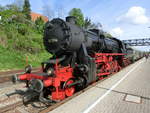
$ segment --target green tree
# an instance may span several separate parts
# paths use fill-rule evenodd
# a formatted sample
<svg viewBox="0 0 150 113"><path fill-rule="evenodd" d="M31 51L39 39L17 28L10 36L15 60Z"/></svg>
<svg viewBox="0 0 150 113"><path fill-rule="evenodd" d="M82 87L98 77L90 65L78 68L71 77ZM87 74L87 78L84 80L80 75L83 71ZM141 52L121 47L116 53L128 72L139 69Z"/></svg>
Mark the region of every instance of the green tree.
<svg viewBox="0 0 150 113"><path fill-rule="evenodd" d="M113 37L110 33L106 32L105 31L104 35L109 38L112 38Z"/></svg>
<svg viewBox="0 0 150 113"><path fill-rule="evenodd" d="M84 16L81 10L82 9L77 8L73 8L69 13L70 16L73 16L77 18L77 25L82 26L84 26Z"/></svg>
<svg viewBox="0 0 150 113"><path fill-rule="evenodd" d="M87 29L102 29L102 24L100 23L95 23L90 20L92 19L86 18L85 17L84 24L84 28Z"/></svg>
<svg viewBox="0 0 150 113"><path fill-rule="evenodd" d="M31 20L30 12L31 14L30 4L29 0L24 0L24 2L23 11L21 11L25 14L27 19Z"/></svg>
<svg viewBox="0 0 150 113"><path fill-rule="evenodd" d="M91 19L87 18L84 20L84 26L87 30L92 24Z"/></svg>

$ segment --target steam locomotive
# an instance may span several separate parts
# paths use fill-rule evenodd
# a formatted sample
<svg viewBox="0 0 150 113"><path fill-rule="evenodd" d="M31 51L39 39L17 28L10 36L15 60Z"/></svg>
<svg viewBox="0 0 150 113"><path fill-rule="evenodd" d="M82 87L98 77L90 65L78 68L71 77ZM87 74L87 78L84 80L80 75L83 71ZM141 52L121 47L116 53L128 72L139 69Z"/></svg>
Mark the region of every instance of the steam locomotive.
<svg viewBox="0 0 150 113"><path fill-rule="evenodd" d="M45 102L59 101L64 99L67 97L71 96L76 92L86 87L94 82L98 81L115 72L117 72L124 66L129 64L128 58L123 57L126 55L127 49L124 43L119 40L115 38L107 38L102 31L98 29L94 29L86 30L76 25L76 18L71 16L67 16L65 21L59 18L56 18L46 23L44 31L44 35L43 40L45 48L49 53L53 54L53 57L48 59L48 60L41 63L42 70L33 74L31 64L25 68L25 73L21 75L13 75L12 80L15 84L17 80L18 81L24 81L31 92L35 92L38 96L40 101Z"/></svg>

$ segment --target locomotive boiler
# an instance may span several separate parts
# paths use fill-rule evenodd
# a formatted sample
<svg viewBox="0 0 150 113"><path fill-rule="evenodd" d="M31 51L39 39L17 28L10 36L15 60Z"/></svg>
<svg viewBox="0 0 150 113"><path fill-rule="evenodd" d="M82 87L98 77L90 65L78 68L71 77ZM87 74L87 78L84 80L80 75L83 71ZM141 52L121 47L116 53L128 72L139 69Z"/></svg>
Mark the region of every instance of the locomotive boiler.
<svg viewBox="0 0 150 113"><path fill-rule="evenodd" d="M44 43L45 47L48 52L56 54L56 56L58 56L66 54L76 52L74 51L78 51L83 47L80 47L84 45L87 50L87 52L93 51L94 52L113 53L123 53L124 48L125 49L121 41L115 38L106 38L105 39L104 34L101 30L95 29L91 29L87 31L80 27L79 27L75 24L76 22L75 17L72 17L70 16L66 18L66 21L63 20L58 18L56 19L54 19L50 22L46 23L44 37Z"/></svg>
<svg viewBox="0 0 150 113"><path fill-rule="evenodd" d="M69 16L65 21L59 18L54 19L46 23L44 33L43 41L45 48L49 53L53 54L53 57L48 59L48 60L41 63L42 67L42 72L32 73L31 65L25 68L25 73L21 75L13 75L13 82L20 81L25 81L29 90L31 90L39 95L39 99L43 102L49 102L66 99L65 98L73 95L77 91L82 89L86 87L90 84L98 80L100 80L113 73L118 71L125 65L127 65L127 59L123 57L126 53L126 49L123 43L119 40L115 38L107 38L101 30L95 29L86 30L76 25L76 21L75 17Z"/></svg>

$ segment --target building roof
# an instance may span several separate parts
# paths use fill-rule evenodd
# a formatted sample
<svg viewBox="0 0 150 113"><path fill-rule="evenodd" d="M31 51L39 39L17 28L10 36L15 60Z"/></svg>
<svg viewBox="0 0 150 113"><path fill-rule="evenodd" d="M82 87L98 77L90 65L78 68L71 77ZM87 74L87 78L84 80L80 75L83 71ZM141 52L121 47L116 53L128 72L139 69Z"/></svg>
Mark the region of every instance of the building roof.
<svg viewBox="0 0 150 113"><path fill-rule="evenodd" d="M31 12L31 17L32 21L35 21L37 18L41 17L44 21L45 22L49 21L48 20L48 17L41 15L43 14L34 13L36 12Z"/></svg>

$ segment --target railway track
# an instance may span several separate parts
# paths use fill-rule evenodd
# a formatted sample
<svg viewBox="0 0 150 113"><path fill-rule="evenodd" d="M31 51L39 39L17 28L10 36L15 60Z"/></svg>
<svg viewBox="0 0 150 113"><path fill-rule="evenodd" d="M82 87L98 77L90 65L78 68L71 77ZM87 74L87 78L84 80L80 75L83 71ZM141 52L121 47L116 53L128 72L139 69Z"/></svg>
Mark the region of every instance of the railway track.
<svg viewBox="0 0 150 113"><path fill-rule="evenodd" d="M1 108L0 109L0 113L5 113L13 110L20 106L24 105L23 104L22 100L19 101L8 105L7 105Z"/></svg>

